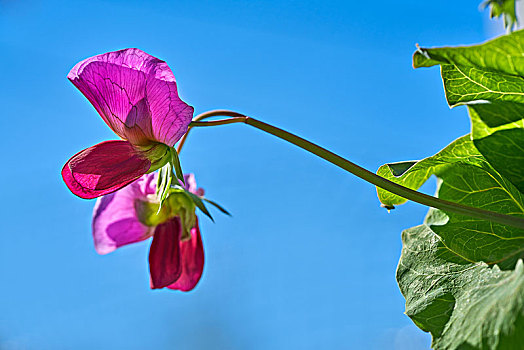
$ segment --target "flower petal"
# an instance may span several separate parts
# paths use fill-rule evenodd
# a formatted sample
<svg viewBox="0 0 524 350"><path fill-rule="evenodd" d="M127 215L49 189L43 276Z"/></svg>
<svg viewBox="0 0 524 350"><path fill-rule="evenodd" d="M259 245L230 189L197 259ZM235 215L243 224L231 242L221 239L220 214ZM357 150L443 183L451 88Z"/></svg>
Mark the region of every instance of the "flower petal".
<svg viewBox="0 0 524 350"><path fill-rule="evenodd" d="M136 145L144 145L156 140L172 147L187 130L193 115L193 107L188 105L179 98L174 75L166 63L138 49L132 48L98 55L79 62L68 74L69 79L86 97L93 105L103 119L116 134Z"/></svg>
<svg viewBox="0 0 524 350"><path fill-rule="evenodd" d="M183 291L189 291L193 289L199 281L203 271L204 261L204 253L203 246L197 219L197 222L195 226L191 231L191 237L189 240L180 242L182 273L175 283L169 285L168 289L177 289Z"/></svg>
<svg viewBox="0 0 524 350"><path fill-rule="evenodd" d="M180 242L182 231L180 218L176 217L157 226L154 233L149 255L149 259L151 282L151 289L163 288L175 282L180 276L182 272L180 249Z"/></svg>
<svg viewBox="0 0 524 350"><path fill-rule="evenodd" d="M143 176L120 190L97 199L93 214L92 230L96 251L100 254L106 254L121 246L147 239L153 234L155 228L144 225L139 220L135 208L136 201L142 200L155 191L156 173L151 173Z"/></svg>
<svg viewBox="0 0 524 350"><path fill-rule="evenodd" d="M184 179L185 185L181 183L188 191L201 197L204 196L204 189L200 188L197 188L196 180L195 179L194 174L190 173L186 174L184 174Z"/></svg>
<svg viewBox="0 0 524 350"><path fill-rule="evenodd" d="M82 151L73 156L64 166L62 170L62 176L64 181L70 190L76 195L85 199L92 199L115 191L127 185L144 174L150 169L151 163L147 158L142 155L127 141L116 140L103 142Z"/></svg>

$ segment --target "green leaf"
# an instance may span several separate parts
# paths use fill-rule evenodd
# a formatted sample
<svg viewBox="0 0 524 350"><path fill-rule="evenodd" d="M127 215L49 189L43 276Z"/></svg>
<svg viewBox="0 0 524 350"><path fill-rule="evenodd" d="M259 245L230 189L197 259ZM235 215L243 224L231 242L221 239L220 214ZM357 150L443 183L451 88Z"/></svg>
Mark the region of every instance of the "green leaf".
<svg viewBox="0 0 524 350"><path fill-rule="evenodd" d="M524 195L509 181L495 170L476 149L468 134L451 144L436 155L415 163L387 164L379 168L378 174L392 181L416 190L433 174L437 175L440 181L437 197L454 202L506 214L524 217ZM524 250L524 230L452 213L443 213L439 211L428 217L428 225L438 234L449 249L469 261L482 261L490 264L497 263L509 268L513 266ZM384 205L392 206L404 203L405 199L382 189L378 189L378 197Z"/></svg>
<svg viewBox="0 0 524 350"><path fill-rule="evenodd" d="M445 246L437 234L428 225L421 225L404 231L402 235L403 249L397 272L397 278L401 291L406 299L406 313L420 328L431 333L433 337L432 348L437 349L459 349L522 350L524 342L524 270L522 260L518 261L514 270L502 271L496 266L490 267L483 263L472 263L455 254Z"/></svg>
<svg viewBox="0 0 524 350"><path fill-rule="evenodd" d="M516 9L515 0L488 0L484 2L484 8L490 7L490 18L494 18L503 17L504 23L504 27L510 30L517 25Z"/></svg>
<svg viewBox="0 0 524 350"><path fill-rule="evenodd" d="M520 192L524 192L524 119L495 127L491 127L480 118L481 111L470 108L469 110L472 123L472 135L475 145L489 163L517 187Z"/></svg>
<svg viewBox="0 0 524 350"><path fill-rule="evenodd" d="M382 166L378 169L377 174L399 184L412 189L418 189L431 175L435 174L439 171L442 171L453 163L468 164L480 166L484 163L481 155L475 148L470 140L468 135L460 138L435 155L418 162L414 161L386 164ZM383 204L393 206L405 203L406 199L382 189L378 187L378 195L380 200Z"/></svg>
<svg viewBox="0 0 524 350"><path fill-rule="evenodd" d="M434 349L524 349L524 270L522 260L524 256L524 230L434 209L430 209L423 225L406 230L403 234L403 251L396 278L406 299L406 312L421 329L432 332ZM417 162L412 161L385 165L379 168L378 174L412 189L418 189L432 174L438 177L437 196L448 201L524 218L524 32L520 31L480 45L465 47L428 49L419 48L413 58L415 67L427 67L440 64L446 98L450 106L467 105L472 123L472 133L456 140L437 154ZM379 198L387 207L405 203L404 199L386 191L378 189Z"/></svg>
<svg viewBox="0 0 524 350"><path fill-rule="evenodd" d="M157 187L156 194L159 202L158 213L161 209L163 204L169 193L172 181L172 166L170 162L169 162L160 169L157 180Z"/></svg>
<svg viewBox="0 0 524 350"><path fill-rule="evenodd" d="M523 50L522 42L524 35L524 30L514 32L510 35L505 35L482 44L470 46L460 47L424 48L418 48L413 57L413 64L415 68L424 67L428 67L441 64L450 64L461 67L472 67L489 72L495 72L506 75L523 76L524 70L524 57L520 56Z"/></svg>
<svg viewBox="0 0 524 350"><path fill-rule="evenodd" d="M499 172L515 185L520 191L524 192L524 106L524 31L519 31L510 35L506 35L481 45L466 47L430 49L418 49L414 56L414 67L428 66L441 63L446 97L451 107L467 103L472 123L472 135L475 145L488 162Z"/></svg>

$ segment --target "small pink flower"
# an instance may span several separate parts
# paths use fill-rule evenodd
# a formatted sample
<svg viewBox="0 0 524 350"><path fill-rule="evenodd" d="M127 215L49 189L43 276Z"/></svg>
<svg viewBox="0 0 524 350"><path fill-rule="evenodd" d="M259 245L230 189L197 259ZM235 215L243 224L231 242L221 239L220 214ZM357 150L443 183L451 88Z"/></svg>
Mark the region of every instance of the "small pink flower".
<svg viewBox="0 0 524 350"><path fill-rule="evenodd" d="M169 194L159 213L155 194L157 174L152 173L143 176L128 186L98 199L94 208L92 228L95 246L98 253L105 254L110 252L121 246L144 240L152 236L153 240L150 248L149 259L151 282L151 288L155 289L164 287L186 291L192 290L198 282L202 274L204 262L204 251L194 204L184 201L184 194L176 193ZM194 178L191 174L185 176L186 189L199 196L203 195L203 189L197 189Z"/></svg>
<svg viewBox="0 0 524 350"><path fill-rule="evenodd" d="M62 176L69 189L77 196L88 199L98 197L115 191L127 185L140 177L161 167L169 161L171 149L186 131L193 115L193 108L179 98L174 75L166 63L138 49L132 48L98 55L79 62L68 74L68 78L84 95L91 103L105 122L122 140L105 141L82 151L73 156L63 167Z"/></svg>

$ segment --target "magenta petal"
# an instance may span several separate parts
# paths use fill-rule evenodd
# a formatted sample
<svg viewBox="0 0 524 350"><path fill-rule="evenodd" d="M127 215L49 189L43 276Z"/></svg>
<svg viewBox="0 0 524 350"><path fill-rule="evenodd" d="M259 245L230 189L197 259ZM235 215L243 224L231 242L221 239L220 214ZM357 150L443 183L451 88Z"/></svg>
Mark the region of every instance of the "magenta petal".
<svg viewBox="0 0 524 350"><path fill-rule="evenodd" d="M93 220L92 224L93 236L96 250L100 254L106 254L121 246L147 239L153 234L155 228L144 225L140 222L135 211L135 202L138 200L144 200L146 196L155 192L155 184L156 178L155 173L142 176L141 178L120 190L102 197L97 200L93 213Z"/></svg>
<svg viewBox="0 0 524 350"><path fill-rule="evenodd" d="M180 219L176 217L157 226L155 230L152 243L150 248L149 259L151 282L151 288L155 289L159 288L163 288L175 282L180 276L182 272L180 249L180 242L182 230Z"/></svg>
<svg viewBox="0 0 524 350"><path fill-rule="evenodd" d="M106 141L86 149L73 156L64 166L62 170L62 176L64 181L70 190L76 195L85 199L92 199L115 191L127 185L149 171L151 163L148 159L143 156L127 141Z"/></svg>
<svg viewBox="0 0 524 350"><path fill-rule="evenodd" d="M202 241L199 228L198 222L191 232L191 239L180 242L182 273L175 283L169 285L168 289L177 289L183 291L189 291L193 289L199 281L203 271L204 261L204 253Z"/></svg>
<svg viewBox="0 0 524 350"><path fill-rule="evenodd" d="M194 174L190 173L188 174L184 174L184 180L185 184L184 186L188 191L201 197L204 196L204 189L200 188L197 188L196 180L195 179Z"/></svg>
<svg viewBox="0 0 524 350"><path fill-rule="evenodd" d="M90 101L107 124L118 135L136 145L143 145L153 141L161 142L170 146L174 145L186 131L193 115L193 107L188 105L179 98L174 75L166 63L138 49L126 49L95 56L82 61L75 65L68 75L70 80L86 97Z"/></svg>
<svg viewBox="0 0 524 350"><path fill-rule="evenodd" d="M196 192L197 188L196 180L195 179L194 174L190 173L188 174L184 174L184 178L185 186L184 186L189 192L194 193Z"/></svg>

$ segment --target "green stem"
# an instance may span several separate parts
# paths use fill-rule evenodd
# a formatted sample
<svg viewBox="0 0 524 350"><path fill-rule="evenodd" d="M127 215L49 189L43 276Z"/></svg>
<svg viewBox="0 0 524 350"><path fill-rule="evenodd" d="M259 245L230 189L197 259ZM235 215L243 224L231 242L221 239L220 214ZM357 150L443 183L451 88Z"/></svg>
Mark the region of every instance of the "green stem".
<svg viewBox="0 0 524 350"><path fill-rule="evenodd" d="M517 217L455 203L418 192L388 180L357 165L324 148L286 131L271 125L247 116L234 112L226 110L213 110L197 116L190 125L190 127L198 127L222 125L236 123L244 123L282 139L316 155L366 181L376 186L409 200L431 207L459 214L495 222L524 229L524 219ZM219 116L226 116L231 118L211 121L201 121L205 119ZM182 148L179 144L179 150Z"/></svg>

